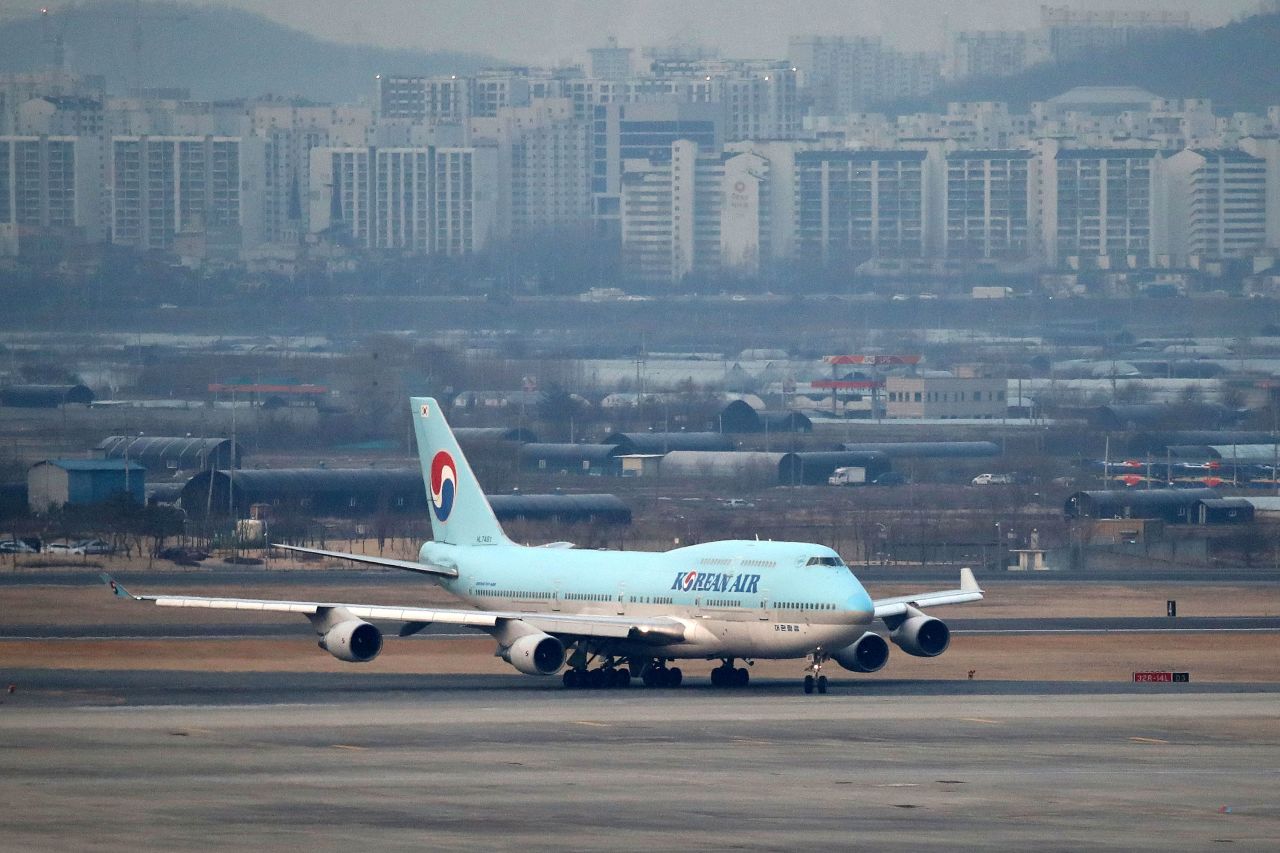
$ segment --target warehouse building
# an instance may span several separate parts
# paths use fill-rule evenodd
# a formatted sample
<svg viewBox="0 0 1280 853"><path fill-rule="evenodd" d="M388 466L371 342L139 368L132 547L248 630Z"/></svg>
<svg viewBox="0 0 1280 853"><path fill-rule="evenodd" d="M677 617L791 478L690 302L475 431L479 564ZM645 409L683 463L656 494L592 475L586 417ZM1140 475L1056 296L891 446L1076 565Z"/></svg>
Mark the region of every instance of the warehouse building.
<svg viewBox="0 0 1280 853"><path fill-rule="evenodd" d="M145 468L137 463L120 460L85 459L39 461L28 470L28 500L31 511L41 513L66 505L84 505L100 503L125 493L140 505L145 501Z"/></svg>

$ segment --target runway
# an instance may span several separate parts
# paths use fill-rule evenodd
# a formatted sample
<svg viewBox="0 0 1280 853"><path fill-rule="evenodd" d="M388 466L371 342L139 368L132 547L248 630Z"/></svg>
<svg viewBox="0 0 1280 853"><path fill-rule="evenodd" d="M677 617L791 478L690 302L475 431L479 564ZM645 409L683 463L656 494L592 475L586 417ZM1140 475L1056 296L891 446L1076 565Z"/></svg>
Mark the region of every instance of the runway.
<svg viewBox="0 0 1280 853"><path fill-rule="evenodd" d="M1280 832L1280 732L1275 728L1275 686L1145 685L894 681L841 683L829 696L803 696L789 680L732 692L694 686L677 690L567 691L521 676L422 676L41 672L12 673L23 686L0 703L0 795L7 802L0 845L8 849L182 850L239 849L378 850L894 849L1197 850L1228 841L1234 849L1271 849Z"/></svg>

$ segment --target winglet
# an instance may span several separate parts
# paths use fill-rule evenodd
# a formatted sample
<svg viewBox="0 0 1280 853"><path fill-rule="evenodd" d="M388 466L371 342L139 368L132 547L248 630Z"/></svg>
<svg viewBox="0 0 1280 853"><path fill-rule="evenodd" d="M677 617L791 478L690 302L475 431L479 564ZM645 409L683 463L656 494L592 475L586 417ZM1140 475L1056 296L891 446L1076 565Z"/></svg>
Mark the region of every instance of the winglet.
<svg viewBox="0 0 1280 853"><path fill-rule="evenodd" d="M116 597L125 598L133 598L132 594L115 580L110 574L104 572L99 574L103 582L109 586Z"/></svg>
<svg viewBox="0 0 1280 853"><path fill-rule="evenodd" d="M966 592L982 592L971 569L967 567L961 568L960 576L961 580L960 587L961 591Z"/></svg>

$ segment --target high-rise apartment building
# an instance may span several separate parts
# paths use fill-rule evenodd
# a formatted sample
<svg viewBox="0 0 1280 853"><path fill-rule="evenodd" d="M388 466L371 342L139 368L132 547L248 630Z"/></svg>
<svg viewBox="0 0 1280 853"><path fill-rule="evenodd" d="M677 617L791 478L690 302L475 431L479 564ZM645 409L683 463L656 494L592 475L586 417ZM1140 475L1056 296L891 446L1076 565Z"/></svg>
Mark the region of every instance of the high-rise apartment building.
<svg viewBox="0 0 1280 853"><path fill-rule="evenodd" d="M1047 41L1050 54L1055 61L1069 60L1092 52L1117 50L1139 41L1178 31L1191 29L1190 13L1184 11L1094 9L1078 9L1066 6L1051 7L1041 5L1041 27Z"/></svg>
<svg viewBox="0 0 1280 853"><path fill-rule="evenodd" d="M10 226L14 234L51 232L77 236L88 241L102 240L103 234L100 212L102 190L97 139L69 137L32 137L0 136L0 226Z"/></svg>
<svg viewBox="0 0 1280 853"><path fill-rule="evenodd" d="M1053 173L1042 182L1046 191L1044 223L1050 249L1050 262L1118 268L1150 266L1167 244L1163 213L1164 195L1159 179L1161 157L1158 151L1146 149L1063 149L1053 155Z"/></svg>
<svg viewBox="0 0 1280 853"><path fill-rule="evenodd" d="M924 258L927 248L926 223L936 202L931 188L926 186L928 152L921 150L864 150L860 151L804 151L796 154L796 251L829 264L848 263L851 267L865 260L883 258Z"/></svg>
<svg viewBox="0 0 1280 853"><path fill-rule="evenodd" d="M1023 259L1032 255L1037 224L1032 220L1037 184L1034 175L1036 161L1032 151L1008 150L996 151L960 150L946 155L946 255L951 258L978 259Z"/></svg>
<svg viewBox="0 0 1280 853"><path fill-rule="evenodd" d="M1047 35L1041 30L998 30L994 31L964 31L953 33L948 40L947 50L942 73L949 80L1001 77L1017 74L1050 58Z"/></svg>
<svg viewBox="0 0 1280 853"><path fill-rule="evenodd" d="M621 227L623 270L628 277L645 281L675 283L692 274L713 272L721 267L720 223L723 164L716 150L704 151L696 142L678 139L665 154L656 152L650 157L625 160L622 180Z"/></svg>
<svg viewBox="0 0 1280 853"><path fill-rule="evenodd" d="M596 79L615 80L625 79L631 75L631 49L620 47L616 37L610 36L605 47L593 48L588 51L590 59L589 70L589 76Z"/></svg>
<svg viewBox="0 0 1280 853"><path fill-rule="evenodd" d="M312 233L333 232L364 248L459 256L482 250L491 238L495 219L496 175L496 150L492 147L464 148L427 147L382 149L370 148L316 148L311 153L310 221Z"/></svg>
<svg viewBox="0 0 1280 853"><path fill-rule="evenodd" d="M228 251L260 242L262 150L261 141L230 137L138 137L112 137L110 162L111 242L144 250L171 249L177 236L188 233L200 234Z"/></svg>
<svg viewBox="0 0 1280 853"><path fill-rule="evenodd" d="M1266 243L1266 161L1236 149L1186 149L1168 158L1163 164L1169 185L1169 246L1183 260L1190 258L1216 259L1245 257L1262 251Z"/></svg>
<svg viewBox="0 0 1280 853"><path fill-rule="evenodd" d="M870 106L899 98L924 96L938 87L941 77L941 60L937 55L921 53L905 53L884 45L878 37L835 37L810 35L791 37L789 44L789 60L800 72L802 89L813 115L842 115L864 111Z"/></svg>
<svg viewBox="0 0 1280 853"><path fill-rule="evenodd" d="M591 218L590 166L591 160L590 123L567 117L530 128L510 143L510 228L512 237L521 238L551 231L581 229L589 226Z"/></svg>
<svg viewBox="0 0 1280 853"><path fill-rule="evenodd" d="M593 217L602 231L616 233L620 215L620 201L623 164L625 160L651 160L658 162L670 157L673 143L683 140L696 144L703 157L721 151L723 144L723 112L716 103L640 102L625 104L610 104L597 107L592 126L591 188L593 203Z"/></svg>

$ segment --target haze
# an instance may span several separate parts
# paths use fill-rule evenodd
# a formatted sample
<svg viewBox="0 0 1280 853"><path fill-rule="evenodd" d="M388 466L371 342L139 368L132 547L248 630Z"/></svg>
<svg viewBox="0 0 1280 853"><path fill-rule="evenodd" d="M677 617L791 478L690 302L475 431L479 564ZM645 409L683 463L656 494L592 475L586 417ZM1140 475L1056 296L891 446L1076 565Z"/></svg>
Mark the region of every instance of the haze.
<svg viewBox="0 0 1280 853"><path fill-rule="evenodd" d="M946 26L956 29L1031 27L1038 21L1039 3L1016 0L793 0L701 0L646 0L621 3L592 2L588 0L427 0L228 0L227 5L242 7L326 39L408 48L464 50L519 63L544 64L579 59L606 34L616 35L623 45L643 46L694 43L718 47L728 56L784 56L789 35L819 31L835 34L878 34L902 48L940 50ZM1050 3L1081 8L1141 8L1191 11L1193 22L1219 24L1258 7L1258 0L1220 0L1213 2L1130 0L1121 4L1077 1ZM5 17L31 14L35 3L3 1L0 10Z"/></svg>

